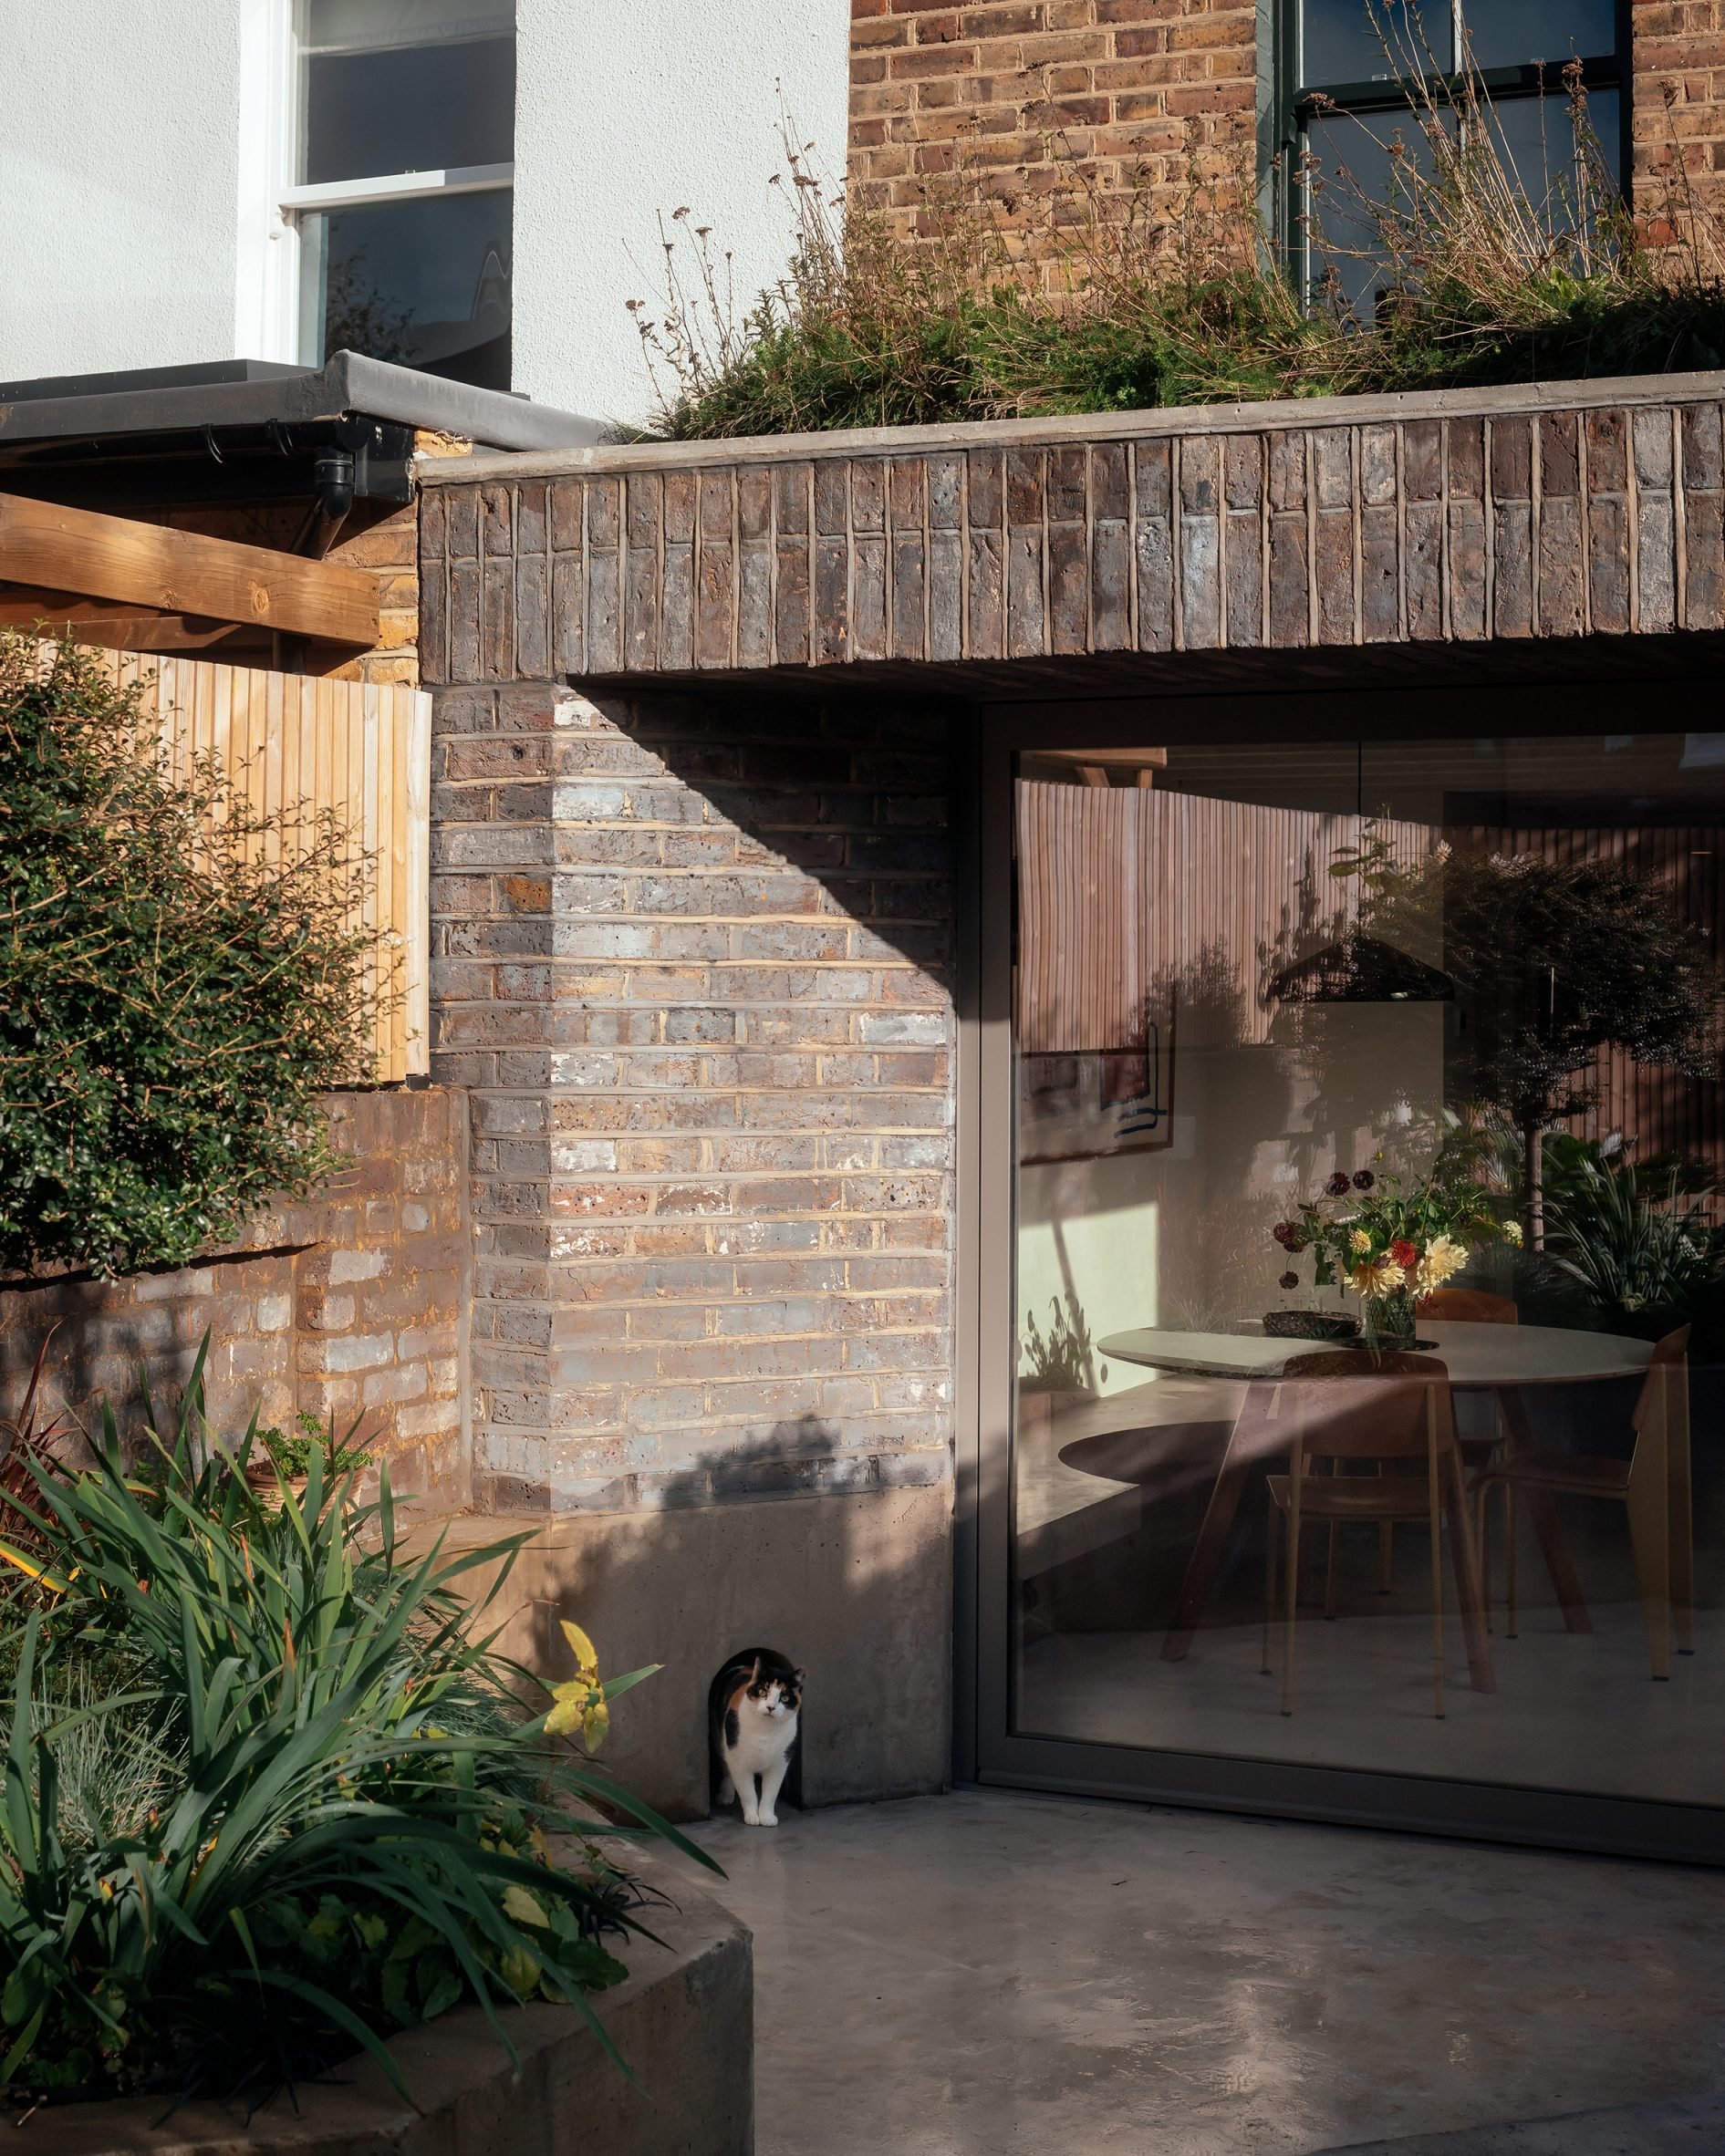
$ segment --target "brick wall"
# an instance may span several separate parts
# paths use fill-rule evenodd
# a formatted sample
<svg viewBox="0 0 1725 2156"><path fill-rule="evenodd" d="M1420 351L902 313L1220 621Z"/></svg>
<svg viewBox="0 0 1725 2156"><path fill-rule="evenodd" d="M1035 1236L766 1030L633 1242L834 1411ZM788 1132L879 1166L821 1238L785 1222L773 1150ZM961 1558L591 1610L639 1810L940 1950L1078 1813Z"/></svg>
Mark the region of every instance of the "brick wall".
<svg viewBox="0 0 1725 2156"><path fill-rule="evenodd" d="M1209 178L1252 150L1258 8L1245 0L852 0L849 176L864 202L886 211L907 236L927 223L928 196L960 162L1003 207L1005 228L1043 230L1036 202L1064 183L1051 144L1059 138L1070 178L1081 176L1105 196L1147 192L1153 214L1173 209L1186 191L1189 159L1196 158ZM1678 169L1703 205L1725 208L1725 0L1630 0L1634 201L1648 215L1662 206Z"/></svg>
<svg viewBox="0 0 1725 2156"><path fill-rule="evenodd" d="M1105 196L1148 191L1154 209L1169 210L1179 201L1194 155L1211 178L1251 151L1254 138L1256 11L1251 0L995 0L968 6L947 0L852 0L849 176L862 201L888 212L899 231L912 234L925 214L925 191L959 162L998 201L1008 228L1035 223L1037 198L1079 176Z"/></svg>
<svg viewBox="0 0 1725 2156"><path fill-rule="evenodd" d="M1645 215L1657 212L1670 192L1691 189L1697 201L1717 213L1725 210L1725 0L1631 0L1633 88L1632 119L1635 206Z"/></svg>
<svg viewBox="0 0 1725 2156"><path fill-rule="evenodd" d="M946 756L939 717L888 699L787 702L764 690L724 703L657 696L598 703L546 684L441 693L433 726L433 1069L471 1090L475 1261L473 1363L475 1498L497 1508L600 1510L946 1481L948 1475L952 1055Z"/></svg>
<svg viewBox="0 0 1725 2156"><path fill-rule="evenodd" d="M390 1459L397 1487L432 1492L442 1507L466 1502L468 1466L462 1408L468 1249L465 1103L442 1089L335 1095L329 1105L334 1143L350 1163L315 1197L272 1208L251 1223L243 1247L199 1267L105 1282L78 1278L40 1284L0 1283L0 1407L16 1410L42 1337L55 1324L47 1372L50 1396L92 1425L104 1394L130 1414L142 1363L159 1396L177 1397L206 1330L213 1336L206 1373L206 1412L221 1430L237 1433L255 1408L264 1422L286 1425L297 1410L363 1419L368 1439Z"/></svg>

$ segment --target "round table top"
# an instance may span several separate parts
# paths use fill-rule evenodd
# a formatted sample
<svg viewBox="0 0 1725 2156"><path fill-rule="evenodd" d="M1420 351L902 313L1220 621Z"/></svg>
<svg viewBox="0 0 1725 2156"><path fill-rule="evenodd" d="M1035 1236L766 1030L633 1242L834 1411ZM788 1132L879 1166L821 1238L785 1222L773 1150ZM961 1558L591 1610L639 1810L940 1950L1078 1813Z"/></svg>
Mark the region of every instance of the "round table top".
<svg viewBox="0 0 1725 2156"><path fill-rule="evenodd" d="M1651 1363L1652 1343L1630 1337L1549 1327L1436 1320L1419 1322L1419 1336L1435 1343L1429 1352L1445 1363L1451 1387L1458 1390L1574 1383L1638 1374ZM1256 1330L1202 1332L1144 1327L1103 1338L1096 1351L1103 1357L1165 1371L1250 1380L1279 1379L1290 1359L1322 1352L1335 1343L1267 1336Z"/></svg>

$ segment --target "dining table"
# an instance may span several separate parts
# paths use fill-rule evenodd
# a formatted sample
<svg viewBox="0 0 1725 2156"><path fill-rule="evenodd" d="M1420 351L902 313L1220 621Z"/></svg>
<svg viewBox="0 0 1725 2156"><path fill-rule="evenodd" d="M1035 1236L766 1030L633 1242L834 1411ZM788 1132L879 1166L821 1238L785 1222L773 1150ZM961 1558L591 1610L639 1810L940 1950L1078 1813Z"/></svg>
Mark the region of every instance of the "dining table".
<svg viewBox="0 0 1725 2156"><path fill-rule="evenodd" d="M1255 1467L1288 1453L1287 1434L1273 1414L1275 1390L1291 1362L1335 1346L1334 1342L1268 1334L1256 1323L1211 1332L1148 1326L1113 1333L1098 1342L1097 1353L1107 1360L1186 1376L1208 1376L1245 1384L1161 1651L1167 1661L1184 1660L1224 1559L1237 1512ZM1563 1328L1447 1320L1419 1321L1419 1349L1443 1363L1451 1393L1494 1395L1502 1416L1502 1442L1511 1453L1532 1452L1535 1445L1525 1397L1530 1391L1637 1376L1652 1359L1652 1343L1637 1338ZM1568 1630L1585 1633L1594 1629L1551 1492L1533 1487L1525 1490L1525 1505ZM1491 1689L1483 1598L1478 1590L1466 1594L1461 1613L1476 1682ZM1460 1517L1467 1570L1478 1578L1464 1506ZM1689 1536L1678 1539L1673 1561L1688 1565Z"/></svg>

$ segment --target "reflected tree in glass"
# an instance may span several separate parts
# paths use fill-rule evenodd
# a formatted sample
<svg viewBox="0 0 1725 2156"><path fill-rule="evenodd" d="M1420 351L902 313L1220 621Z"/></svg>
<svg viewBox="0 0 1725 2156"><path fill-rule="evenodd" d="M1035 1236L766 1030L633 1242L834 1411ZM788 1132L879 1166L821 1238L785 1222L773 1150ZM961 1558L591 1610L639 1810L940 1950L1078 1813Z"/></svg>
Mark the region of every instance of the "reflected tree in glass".
<svg viewBox="0 0 1725 2156"><path fill-rule="evenodd" d="M1356 854L1338 860L1333 872L1365 878L1360 931L1441 964L1454 981L1464 1018L1452 1044L1450 1070L1453 1096L1503 1115L1518 1134L1522 1166L1523 1224L1530 1248L1543 1244L1542 1147L1546 1132L1589 1110L1597 1093L1587 1069L1602 1048L1615 1049L1639 1064L1665 1066L1696 1078L1718 1078L1725 1039L1725 981L1703 933L1685 919L1664 886L1611 860L1558 861L1530 854L1488 855L1442 846L1412 869L1398 866L1368 839Z"/></svg>

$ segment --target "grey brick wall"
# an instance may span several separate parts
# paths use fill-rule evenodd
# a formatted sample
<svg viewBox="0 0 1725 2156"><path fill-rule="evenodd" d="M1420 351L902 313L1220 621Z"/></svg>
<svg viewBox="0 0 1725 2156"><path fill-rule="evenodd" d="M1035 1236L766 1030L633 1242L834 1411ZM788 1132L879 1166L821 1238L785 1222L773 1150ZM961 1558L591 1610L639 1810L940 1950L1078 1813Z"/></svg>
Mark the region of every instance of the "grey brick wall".
<svg viewBox="0 0 1725 2156"><path fill-rule="evenodd" d="M947 754L940 714L891 700L604 698L514 683L439 694L433 728L433 1066L440 1078L471 1090L476 1262L473 1353L475 1498L493 1508L603 1510L943 1482L949 1474L953 1057Z"/></svg>

